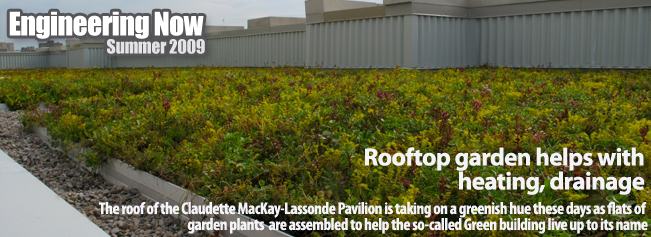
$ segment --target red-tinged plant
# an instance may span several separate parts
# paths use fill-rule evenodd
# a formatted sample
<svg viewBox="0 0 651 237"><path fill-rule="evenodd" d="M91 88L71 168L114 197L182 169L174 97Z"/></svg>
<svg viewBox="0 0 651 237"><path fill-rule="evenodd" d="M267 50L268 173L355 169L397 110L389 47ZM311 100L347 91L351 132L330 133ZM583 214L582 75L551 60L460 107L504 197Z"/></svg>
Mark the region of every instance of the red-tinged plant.
<svg viewBox="0 0 651 237"><path fill-rule="evenodd" d="M165 100L164 98L163 107L166 113L169 111L170 107L170 100L166 98Z"/></svg>
<svg viewBox="0 0 651 237"><path fill-rule="evenodd" d="M481 107L482 108L484 105L480 102L475 100L475 101L472 102L472 103L474 106L474 112L477 113Z"/></svg>
<svg viewBox="0 0 651 237"><path fill-rule="evenodd" d="M650 141L646 140L646 137L649 131L649 125L645 125L644 127L640 128L639 132L642 139L642 142L646 144L649 144L649 142Z"/></svg>

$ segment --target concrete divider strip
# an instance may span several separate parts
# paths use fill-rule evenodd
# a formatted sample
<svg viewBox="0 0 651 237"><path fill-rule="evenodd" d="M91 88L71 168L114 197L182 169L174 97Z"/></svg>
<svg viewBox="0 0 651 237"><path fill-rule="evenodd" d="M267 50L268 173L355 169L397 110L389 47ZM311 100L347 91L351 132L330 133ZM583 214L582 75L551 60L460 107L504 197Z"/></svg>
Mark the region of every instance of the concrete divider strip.
<svg viewBox="0 0 651 237"><path fill-rule="evenodd" d="M110 236L64 200L0 149L0 230L2 236L49 236L53 237L76 236L87 236L91 237L98 236Z"/></svg>

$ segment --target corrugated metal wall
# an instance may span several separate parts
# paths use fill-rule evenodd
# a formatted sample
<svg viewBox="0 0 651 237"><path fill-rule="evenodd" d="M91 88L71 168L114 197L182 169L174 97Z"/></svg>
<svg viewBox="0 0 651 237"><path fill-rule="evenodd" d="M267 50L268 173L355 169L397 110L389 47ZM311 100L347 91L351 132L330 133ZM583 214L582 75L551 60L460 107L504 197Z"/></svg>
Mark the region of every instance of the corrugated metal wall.
<svg viewBox="0 0 651 237"><path fill-rule="evenodd" d="M105 47L98 46L94 47L84 48L84 54L85 68L92 68L96 67L101 68L109 68L113 67L113 62L115 59L108 56L105 52Z"/></svg>
<svg viewBox="0 0 651 237"><path fill-rule="evenodd" d="M364 68L393 68L397 66L412 68L432 68L463 67L471 65L477 65L479 61L479 24L477 20L451 17L433 16L397 16L344 21L320 23L307 26L308 38L308 65L313 67Z"/></svg>
<svg viewBox="0 0 651 237"><path fill-rule="evenodd" d="M109 57L105 52L105 48L101 45L92 45L89 47L83 47L69 50L68 65L69 68L110 68L114 67L115 63L115 58Z"/></svg>
<svg viewBox="0 0 651 237"><path fill-rule="evenodd" d="M47 65L49 67L58 67L67 68L68 66L68 56L66 51L62 51L62 52L54 54L51 54L47 55L48 62Z"/></svg>
<svg viewBox="0 0 651 237"><path fill-rule="evenodd" d="M71 68L140 67L154 66L159 67L190 66L204 65L209 66L259 67L268 66L298 66L352 68L392 68L398 65L409 68L436 68L472 66L487 63L492 65L510 67L526 67L549 66L556 68L651 68L651 7L627 8L477 18L466 18L420 15L380 17L308 24L305 31L260 34L207 39L207 51L204 57L107 57L103 44L84 44L79 48L68 50L69 56L41 53L0 53L0 69L11 68L29 68L67 66Z"/></svg>
<svg viewBox="0 0 651 237"><path fill-rule="evenodd" d="M404 65L404 44L405 16L395 16L387 17L351 20L334 22L327 22L307 25L307 65L312 67L365 68L393 68L399 65Z"/></svg>
<svg viewBox="0 0 651 237"><path fill-rule="evenodd" d="M211 66L250 67L279 66L303 66L305 61L305 31L297 31L295 32L288 32L264 34L219 38L210 38L206 39L206 53L202 56L157 56L135 57L117 57L117 67L146 67L150 66L159 67L184 67L204 65Z"/></svg>
<svg viewBox="0 0 651 237"><path fill-rule="evenodd" d="M85 68L84 63L84 50L83 48L80 48L76 49L72 49L68 50L68 68Z"/></svg>
<svg viewBox="0 0 651 237"><path fill-rule="evenodd" d="M484 18L480 20L481 36L481 63L511 67L524 67L549 66L557 68L651 68L651 7L570 12Z"/></svg>
<svg viewBox="0 0 651 237"><path fill-rule="evenodd" d="M41 53L15 53L0 53L0 69L24 69L41 68L48 67L47 62L47 54Z"/></svg>
<svg viewBox="0 0 651 237"><path fill-rule="evenodd" d="M305 61L306 35L305 31L296 31L294 32L276 33L233 37L208 39L209 61L217 66L228 66L243 67L250 66L254 67L273 66L303 66Z"/></svg>
<svg viewBox="0 0 651 237"><path fill-rule="evenodd" d="M471 65L477 65L479 61L479 32L478 21L474 19L434 16L418 16L418 68L435 68L458 67L463 67Z"/></svg>

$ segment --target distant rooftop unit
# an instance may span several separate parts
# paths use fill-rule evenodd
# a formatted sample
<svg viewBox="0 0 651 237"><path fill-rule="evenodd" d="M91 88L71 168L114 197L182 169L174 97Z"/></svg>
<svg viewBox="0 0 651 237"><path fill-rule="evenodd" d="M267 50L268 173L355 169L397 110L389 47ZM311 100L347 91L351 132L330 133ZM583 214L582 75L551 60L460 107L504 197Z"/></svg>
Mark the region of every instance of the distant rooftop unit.
<svg viewBox="0 0 651 237"><path fill-rule="evenodd" d="M13 52L14 50L14 43L8 43L0 42L0 52Z"/></svg>
<svg viewBox="0 0 651 237"><path fill-rule="evenodd" d="M33 46L30 46L26 47L21 47L21 50L19 51L24 52L35 52L35 47Z"/></svg>
<svg viewBox="0 0 651 237"><path fill-rule="evenodd" d="M59 46L63 46L63 44L58 42L54 42L53 40L47 40L49 41L39 43L39 48L45 48Z"/></svg>

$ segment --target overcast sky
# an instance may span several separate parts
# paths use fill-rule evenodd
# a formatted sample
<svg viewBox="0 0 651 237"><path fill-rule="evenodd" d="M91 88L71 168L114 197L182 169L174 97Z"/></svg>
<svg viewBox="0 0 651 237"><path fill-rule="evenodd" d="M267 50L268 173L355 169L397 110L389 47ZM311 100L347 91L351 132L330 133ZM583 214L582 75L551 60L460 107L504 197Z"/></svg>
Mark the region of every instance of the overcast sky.
<svg viewBox="0 0 651 237"><path fill-rule="evenodd" d="M112 9L119 8L125 13L150 13L153 8L170 8L172 12L187 13L206 13L208 25L220 25L245 26L248 19L270 16L293 17L305 17L304 0L188 0L0 0L0 42L13 42L16 50L26 46L37 46L36 40L30 39L7 39L7 18L6 14L8 9L21 9L25 13L45 13L54 8L58 9L63 13L82 13L86 14L95 13L107 13ZM368 2L382 3L382 0L356 0Z"/></svg>

